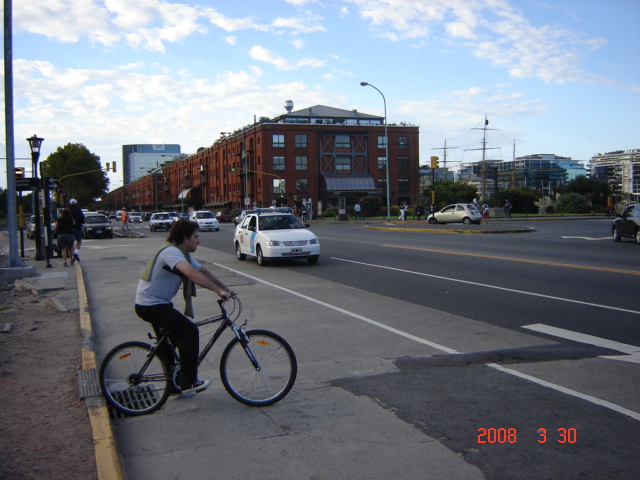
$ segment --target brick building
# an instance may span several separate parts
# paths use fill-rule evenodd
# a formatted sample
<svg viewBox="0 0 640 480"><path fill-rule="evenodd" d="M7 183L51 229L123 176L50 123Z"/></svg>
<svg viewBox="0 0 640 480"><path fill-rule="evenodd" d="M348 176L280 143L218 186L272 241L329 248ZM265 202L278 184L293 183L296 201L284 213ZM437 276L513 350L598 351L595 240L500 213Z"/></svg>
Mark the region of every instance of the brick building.
<svg viewBox="0 0 640 480"><path fill-rule="evenodd" d="M242 209L247 206L267 207L271 205L305 205L315 213L331 207L350 206L363 196L377 195L386 203L385 125L383 117L318 105L293 112L293 101L285 104L287 113L270 120L266 119L228 134L224 134L208 148L203 148L193 155L163 163L158 170L110 193L106 200L112 204L106 208L125 207L144 210L190 210L202 208L211 209ZM387 125L389 141L391 204L398 205L419 193L419 128L414 125Z"/></svg>

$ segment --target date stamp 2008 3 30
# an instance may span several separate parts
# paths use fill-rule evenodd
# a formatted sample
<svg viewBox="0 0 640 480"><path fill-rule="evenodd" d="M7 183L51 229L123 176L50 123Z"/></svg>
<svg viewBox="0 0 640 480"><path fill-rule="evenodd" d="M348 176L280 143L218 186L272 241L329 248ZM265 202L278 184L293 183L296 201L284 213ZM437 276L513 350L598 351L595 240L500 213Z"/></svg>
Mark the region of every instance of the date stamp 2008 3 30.
<svg viewBox="0 0 640 480"><path fill-rule="evenodd" d="M517 443L517 428L478 428L478 444L487 443ZM547 428L540 428L536 431L538 436L537 443L545 443L548 441L555 441L558 443L577 443L577 430L574 428L558 428L556 432L547 434Z"/></svg>

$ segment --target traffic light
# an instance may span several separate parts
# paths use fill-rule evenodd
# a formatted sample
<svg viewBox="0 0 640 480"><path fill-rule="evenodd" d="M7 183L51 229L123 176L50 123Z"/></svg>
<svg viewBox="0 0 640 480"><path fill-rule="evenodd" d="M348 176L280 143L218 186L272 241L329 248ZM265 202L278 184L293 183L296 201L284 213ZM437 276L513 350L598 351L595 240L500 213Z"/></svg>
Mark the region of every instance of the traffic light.
<svg viewBox="0 0 640 480"><path fill-rule="evenodd" d="M231 171L234 172L236 171L235 160L233 163L232 161L231 167Z"/></svg>
<svg viewBox="0 0 640 480"><path fill-rule="evenodd" d="M439 157L437 156L431 156L431 168L434 169L439 168L439 161L438 163Z"/></svg>
<svg viewBox="0 0 640 480"><path fill-rule="evenodd" d="M107 172L110 171L110 162L106 162L106 170Z"/></svg>
<svg viewBox="0 0 640 480"><path fill-rule="evenodd" d="M114 161L112 165L112 172L114 172L115 174L116 170L116 162Z"/></svg>
<svg viewBox="0 0 640 480"><path fill-rule="evenodd" d="M15 167L15 178L24 178L25 176L25 168L23 167Z"/></svg>

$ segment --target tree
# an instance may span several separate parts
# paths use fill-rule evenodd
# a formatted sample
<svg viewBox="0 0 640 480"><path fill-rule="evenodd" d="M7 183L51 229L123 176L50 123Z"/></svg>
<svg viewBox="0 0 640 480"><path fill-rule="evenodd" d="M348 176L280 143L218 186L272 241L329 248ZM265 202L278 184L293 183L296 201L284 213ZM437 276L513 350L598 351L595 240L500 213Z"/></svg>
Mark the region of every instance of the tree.
<svg viewBox="0 0 640 480"><path fill-rule="evenodd" d="M82 144L73 144L69 143L63 147L58 147L56 151L48 156L42 164L44 175L58 177L60 181L60 186L63 190L67 201L72 198L76 198L81 206L93 204L96 199L107 194L108 180L107 175L102 169L99 156L92 153Z"/></svg>
<svg viewBox="0 0 640 480"><path fill-rule="evenodd" d="M446 180L448 181L437 182L435 185L435 196L436 210L439 210L450 204L457 203L466 203L470 202L477 197L477 188L471 185L458 183ZM431 190L429 189L424 192L424 196L430 199L431 197Z"/></svg>
<svg viewBox="0 0 640 480"><path fill-rule="evenodd" d="M539 209L537 205L539 200L538 193L528 188L526 189L516 189L502 190L498 191L494 197L496 206L501 208L505 203L506 199L509 199L513 206L512 213L531 214L538 213Z"/></svg>
<svg viewBox="0 0 640 480"><path fill-rule="evenodd" d="M597 178L590 178L583 175L579 175L564 186L558 190L564 193L576 193L586 198L593 210L599 209L601 210L605 208L608 194L608 181Z"/></svg>
<svg viewBox="0 0 640 480"><path fill-rule="evenodd" d="M379 197L373 196L365 196L360 199L360 203L362 211L363 217L372 217L380 215L382 207L382 201Z"/></svg>

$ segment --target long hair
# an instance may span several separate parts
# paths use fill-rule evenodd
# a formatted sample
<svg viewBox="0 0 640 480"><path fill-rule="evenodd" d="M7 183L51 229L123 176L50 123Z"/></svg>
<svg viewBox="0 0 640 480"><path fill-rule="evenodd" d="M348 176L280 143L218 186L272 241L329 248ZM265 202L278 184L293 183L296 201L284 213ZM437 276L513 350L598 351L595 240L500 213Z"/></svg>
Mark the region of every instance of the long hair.
<svg viewBox="0 0 640 480"><path fill-rule="evenodd" d="M61 217L67 217L71 215L71 212L69 208L64 208L61 212Z"/></svg>
<svg viewBox="0 0 640 480"><path fill-rule="evenodd" d="M199 229L199 225L195 222L185 219L181 219L174 222L171 228L168 236L166 241L177 245L181 245L185 238L191 237L195 231Z"/></svg>

